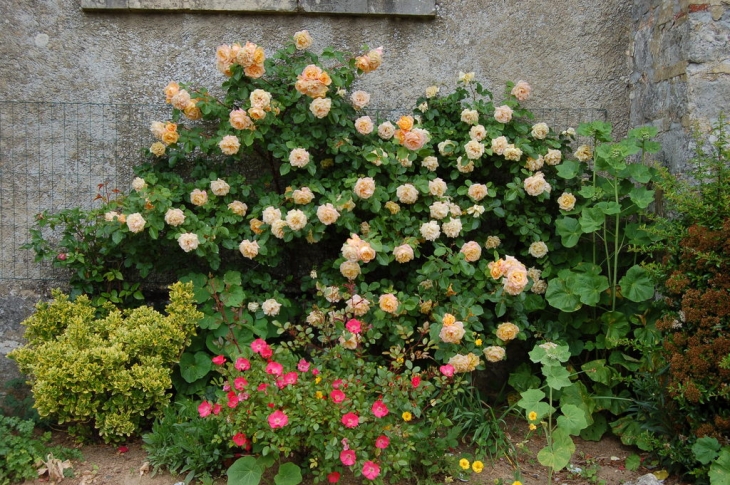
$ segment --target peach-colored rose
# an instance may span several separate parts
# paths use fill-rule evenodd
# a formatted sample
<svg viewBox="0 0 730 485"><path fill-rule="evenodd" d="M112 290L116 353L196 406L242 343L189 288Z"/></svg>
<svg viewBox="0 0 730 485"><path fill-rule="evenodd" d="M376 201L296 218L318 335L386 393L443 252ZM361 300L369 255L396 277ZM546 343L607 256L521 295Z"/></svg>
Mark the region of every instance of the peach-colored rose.
<svg viewBox="0 0 730 485"><path fill-rule="evenodd" d="M444 325L441 329L439 333L439 337L442 341L446 343L459 344L461 340L465 334L465 330L462 322L457 321L453 324L448 326Z"/></svg>
<svg viewBox="0 0 730 485"><path fill-rule="evenodd" d="M250 93L249 98L252 107L260 108L265 110L270 107L271 98L271 94L265 90L259 89L255 89Z"/></svg>
<svg viewBox="0 0 730 485"><path fill-rule="evenodd" d="M456 373L462 373L471 372L476 369L480 362L478 357L474 353L470 353L466 355L458 354L449 359L448 364L452 365Z"/></svg>
<svg viewBox="0 0 730 485"><path fill-rule="evenodd" d="M505 136L501 136L496 138L491 141L491 146L493 154L499 155L503 155L505 149L509 146L509 142Z"/></svg>
<svg viewBox="0 0 730 485"><path fill-rule="evenodd" d="M515 85L511 90L511 94L516 97L520 101L525 101L530 95L531 91L531 87L527 82L520 80Z"/></svg>
<svg viewBox="0 0 730 485"><path fill-rule="evenodd" d="M544 163L544 159L542 155L541 155L536 159L529 157L528 156L525 166L528 170L533 171L533 172L539 170L543 167Z"/></svg>
<svg viewBox="0 0 730 485"><path fill-rule="evenodd" d="M531 135L536 139L542 140L546 138L549 133L549 128L547 124L543 122L541 122L532 126Z"/></svg>
<svg viewBox="0 0 730 485"><path fill-rule="evenodd" d="M139 192L147 187L145 180L139 177L135 177L133 180L131 185L133 189L137 192Z"/></svg>
<svg viewBox="0 0 730 485"><path fill-rule="evenodd" d="M511 121L513 112L511 108L507 105L503 105L496 108L495 109L494 117L497 122L505 124Z"/></svg>
<svg viewBox="0 0 730 485"><path fill-rule="evenodd" d="M406 133L401 144L409 150L415 151L420 150L425 144L429 140L429 135L427 131L419 128L416 128Z"/></svg>
<svg viewBox="0 0 730 485"><path fill-rule="evenodd" d="M179 91L179 84L174 81L170 81L164 89L164 93L166 97L166 101L169 105L171 103L172 99Z"/></svg>
<svg viewBox="0 0 730 485"><path fill-rule="evenodd" d="M405 184L400 186L396 190L396 194L400 202L404 204L414 204L418 199L418 190L411 184Z"/></svg>
<svg viewBox="0 0 730 485"><path fill-rule="evenodd" d="M350 97L353 107L357 110L363 109L369 103L370 99L370 94L361 90L359 90L352 93Z"/></svg>
<svg viewBox="0 0 730 485"><path fill-rule="evenodd" d="M293 201L298 205L302 205L310 203L314 197L313 193L309 187L303 187L293 191L292 196Z"/></svg>
<svg viewBox="0 0 730 485"><path fill-rule="evenodd" d="M353 294L351 298L346 301L346 306L345 311L353 314L356 316L362 316L369 312L370 306L370 302L366 299L357 294Z"/></svg>
<svg viewBox="0 0 730 485"><path fill-rule="evenodd" d="M322 119L328 115L331 109L332 100L329 98L316 98L312 100L309 108L316 118Z"/></svg>
<svg viewBox="0 0 730 485"><path fill-rule="evenodd" d="M524 268L514 268L509 270L505 276L504 287L505 292L514 296L519 294L522 292L529 282L526 271Z"/></svg>
<svg viewBox="0 0 730 485"><path fill-rule="evenodd" d="M115 211L108 211L110 212L106 212L104 216L105 217L105 221L110 222L111 222L118 218L120 214Z"/></svg>
<svg viewBox="0 0 730 485"><path fill-rule="evenodd" d="M463 82L463 83L467 84L471 82L475 79L475 73L473 72L469 72L465 73L461 71L460 70L458 77L459 82Z"/></svg>
<svg viewBox="0 0 730 485"><path fill-rule="evenodd" d="M249 259L254 259L258 255L260 247L257 241L253 241L245 239L239 244L239 250L243 256Z"/></svg>
<svg viewBox="0 0 730 485"><path fill-rule="evenodd" d="M435 171L438 167L439 166L438 159L434 156L427 156L422 160L421 165L426 168L430 171Z"/></svg>
<svg viewBox="0 0 730 485"><path fill-rule="evenodd" d="M271 225L274 221L281 220L282 216L281 210L272 206L267 206L263 211L262 215L262 219L265 224Z"/></svg>
<svg viewBox="0 0 730 485"><path fill-rule="evenodd" d="M544 176L541 172L536 172L535 175L524 180L523 186L525 191L532 196L536 196L540 195L545 192L549 193L551 190L551 186L545 181Z"/></svg>
<svg viewBox="0 0 730 485"><path fill-rule="evenodd" d="M140 213L133 213L126 217L126 223L129 230L133 233L137 233L142 232L145 226L146 221Z"/></svg>
<svg viewBox="0 0 730 485"><path fill-rule="evenodd" d="M356 57L355 62L356 67L366 73L371 72L376 69L381 65L382 61L382 56L383 48L382 46L378 48L370 50L366 55Z"/></svg>
<svg viewBox="0 0 730 485"><path fill-rule="evenodd" d="M539 279L541 280L538 280L534 281L531 291L532 292L536 294L543 294L546 292L547 286L547 282L544 280Z"/></svg>
<svg viewBox="0 0 730 485"><path fill-rule="evenodd" d="M558 199L559 209L566 211L571 211L575 207L576 199L574 195L570 193L564 192Z"/></svg>
<svg viewBox="0 0 730 485"><path fill-rule="evenodd" d="M538 241L534 242L530 245L528 250L529 254L536 258L540 258L545 256L548 252L548 248L544 241Z"/></svg>
<svg viewBox="0 0 730 485"><path fill-rule="evenodd" d="M476 140L473 139L466 143L464 148L466 155L470 160L479 159L483 154L485 148L483 144Z"/></svg>
<svg viewBox="0 0 730 485"><path fill-rule="evenodd" d="M182 111L186 108L188 104L191 100L190 94L184 89L177 92L171 99L171 104L177 109Z"/></svg>
<svg viewBox="0 0 730 485"><path fill-rule="evenodd" d="M244 74L249 77L255 79L259 78L265 74L265 69L263 64L252 64L245 67L244 70Z"/></svg>
<svg viewBox="0 0 730 485"><path fill-rule="evenodd" d="M413 129L414 123L414 119L411 115L405 115L400 117L396 124L401 130L406 131Z"/></svg>
<svg viewBox="0 0 730 485"><path fill-rule="evenodd" d="M364 177L357 180L354 187L354 193L362 199L367 199L371 197L374 193L375 189L375 184L374 180L370 177Z"/></svg>
<svg viewBox="0 0 730 485"><path fill-rule="evenodd" d="M288 226L287 221L280 219L274 220L271 224L271 232L275 237L279 239L283 239L285 234L285 230Z"/></svg>
<svg viewBox="0 0 730 485"><path fill-rule="evenodd" d="M361 339L361 335L352 333L347 339L341 335L338 340L339 342L345 349L352 350L356 349Z"/></svg>
<svg viewBox="0 0 730 485"><path fill-rule="evenodd" d="M179 133L175 131L166 131L161 135L161 140L165 145L169 145L173 144L177 142L179 138Z"/></svg>
<svg viewBox="0 0 730 485"><path fill-rule="evenodd" d="M504 150L503 155L506 160L519 161L523 153L522 150L514 146L513 144L509 144Z"/></svg>
<svg viewBox="0 0 730 485"><path fill-rule="evenodd" d="M379 300L379 308L388 313L394 314L397 312L399 304L397 297L391 293L380 295Z"/></svg>
<svg viewBox="0 0 730 485"><path fill-rule="evenodd" d="M223 180L219 178L217 180L211 181L210 186L211 190L215 196L223 196L227 195L230 189L230 185Z"/></svg>
<svg viewBox="0 0 730 485"><path fill-rule="evenodd" d="M582 162L586 162L592 159L593 155L591 147L587 145L581 145L576 151L574 155L578 160Z"/></svg>
<svg viewBox="0 0 730 485"><path fill-rule="evenodd" d="M504 322L499 324L495 332L497 337L504 342L508 342L516 338L520 331L519 327L511 322Z"/></svg>
<svg viewBox="0 0 730 485"><path fill-rule="evenodd" d="M306 149L302 148L296 148L291 151L289 156L289 160L290 164L294 167L301 168L305 167L310 161L310 154Z"/></svg>
<svg viewBox="0 0 730 485"><path fill-rule="evenodd" d="M494 249L500 246L501 242L500 238L496 236L488 236L485 243L485 248L490 249Z"/></svg>
<svg viewBox="0 0 730 485"><path fill-rule="evenodd" d="M464 253L466 262L474 262L478 260L481 256L481 247L478 242L473 241L469 241L462 246L460 253Z"/></svg>
<svg viewBox="0 0 730 485"><path fill-rule="evenodd" d="M342 297L337 286L327 286L321 291L326 300L331 303L338 303Z"/></svg>
<svg viewBox="0 0 730 485"><path fill-rule="evenodd" d="M389 121L381 123L378 127L378 135L381 139L388 140L392 138L395 132L395 126Z"/></svg>
<svg viewBox="0 0 730 485"><path fill-rule="evenodd" d="M556 165L560 163L562 159L562 154L560 150L554 149L548 149L548 151L544 158L545 163L552 166Z"/></svg>
<svg viewBox="0 0 730 485"><path fill-rule="evenodd" d="M461 121L468 124L473 125L477 124L479 116L477 110L469 109L464 109L461 113Z"/></svg>
<svg viewBox="0 0 730 485"><path fill-rule="evenodd" d="M302 50L307 49L312 46L313 41L312 37L307 30L303 30L295 33L293 37L294 43L297 50Z"/></svg>
<svg viewBox="0 0 730 485"><path fill-rule="evenodd" d="M366 263L372 261L377 255L375 250L371 247L369 243L364 242L359 248L358 255L359 259Z"/></svg>
<svg viewBox="0 0 730 485"><path fill-rule="evenodd" d="M500 259L499 260L488 263L488 267L491 277L496 280L505 275L506 269L504 264L504 260Z"/></svg>
<svg viewBox="0 0 730 485"><path fill-rule="evenodd" d="M230 111L229 116L229 122L233 128L238 130L251 129L254 127L253 121L251 119L244 110L240 109Z"/></svg>
<svg viewBox="0 0 730 485"><path fill-rule="evenodd" d="M475 201L479 201L488 195L488 189L486 185L476 183L478 184L472 184L468 189L467 194L471 199Z"/></svg>
<svg viewBox="0 0 730 485"><path fill-rule="evenodd" d="M475 140L480 142L486 138L487 134L486 128L480 124L479 125L473 126L470 130L469 134L471 139Z"/></svg>
<svg viewBox="0 0 730 485"><path fill-rule="evenodd" d="M365 135L372 133L374 126L372 121L369 116L363 116L356 119L354 123L355 128L360 134Z"/></svg>
<svg viewBox="0 0 730 485"><path fill-rule="evenodd" d="M352 234L350 238L348 238L341 248L341 252L343 256L346 259L350 261L358 261L360 258L360 248L366 243L360 239L358 235Z"/></svg>
<svg viewBox="0 0 730 485"><path fill-rule="evenodd" d="M228 208L235 214L242 217L246 215L248 208L246 204L238 200L234 200L234 201L228 204Z"/></svg>
<svg viewBox="0 0 730 485"><path fill-rule="evenodd" d="M296 90L303 94L313 98L318 98L325 97L329 86L331 83L331 79L329 75L316 65L311 64L306 66L300 75L298 75L298 79L294 86Z"/></svg>
<svg viewBox="0 0 730 485"><path fill-rule="evenodd" d="M201 206L207 203L208 197L207 191L205 191L198 189L194 189L190 194L191 203L197 206Z"/></svg>
<svg viewBox="0 0 730 485"><path fill-rule="evenodd" d="M286 218L286 222L289 228L295 231L301 230L306 226L307 222L307 218L304 212L298 209L288 211Z"/></svg>
<svg viewBox="0 0 730 485"><path fill-rule="evenodd" d="M430 194L436 197L442 197L446 192L448 188L446 183L440 178L437 178L428 182L429 190Z"/></svg>
<svg viewBox="0 0 730 485"><path fill-rule="evenodd" d="M254 218L250 220L249 225L251 229L255 234L259 235L263 233L263 228L264 222L256 218Z"/></svg>
<svg viewBox="0 0 730 485"><path fill-rule="evenodd" d="M185 252L189 252L194 250L198 248L199 242L198 235L195 233L183 233L178 236L177 240L179 245Z"/></svg>
<svg viewBox="0 0 730 485"><path fill-rule="evenodd" d="M261 305L264 314L268 316L274 316L279 315L282 304L278 302L274 299L266 299Z"/></svg>
<svg viewBox="0 0 730 485"><path fill-rule="evenodd" d="M485 357L488 362L495 363L504 360L506 356L506 352L504 348L499 346L489 346L484 348L483 352Z"/></svg>
<svg viewBox="0 0 730 485"><path fill-rule="evenodd" d="M466 209L466 213L476 218L480 217L485 211L485 208L480 205L476 204L472 206L471 206Z"/></svg>
<svg viewBox="0 0 730 485"><path fill-rule="evenodd" d="M440 235L440 227L437 221L431 221L421 225L420 230L421 235L428 241L433 241L437 239Z"/></svg>
<svg viewBox="0 0 730 485"><path fill-rule="evenodd" d="M180 209L176 208L169 208L166 212L164 219L166 223L172 226L179 226L183 224L185 220L185 216L184 212Z"/></svg>
<svg viewBox="0 0 730 485"><path fill-rule="evenodd" d="M439 152L442 156L447 156L453 154L456 146L455 142L451 140L445 140L437 144Z"/></svg>
<svg viewBox="0 0 730 485"><path fill-rule="evenodd" d="M201 109L197 105L197 100L193 99L187 105L183 110L183 114L189 119L193 121L201 119L203 115Z"/></svg>
<svg viewBox="0 0 730 485"><path fill-rule="evenodd" d="M344 261L340 266L340 273L349 280L351 281L357 278L361 271L360 267L358 263L354 261Z"/></svg>
<svg viewBox="0 0 730 485"><path fill-rule="evenodd" d="M265 109L253 106L248 109L247 113L249 117L253 120L261 120L265 118L266 116L266 110L263 110Z"/></svg>
<svg viewBox="0 0 730 485"><path fill-rule="evenodd" d="M157 157L161 157L165 154L166 148L165 144L160 142L154 142L150 147L149 149L150 153L151 153Z"/></svg>
<svg viewBox="0 0 730 485"><path fill-rule="evenodd" d="M240 147L240 142L236 136L232 135L225 135L221 140L218 145L222 152L227 155L234 155L239 151Z"/></svg>
<svg viewBox="0 0 730 485"><path fill-rule="evenodd" d="M448 222L442 224L442 230L446 236L453 238L458 237L462 229L462 224L460 218L451 218Z"/></svg>
<svg viewBox="0 0 730 485"><path fill-rule="evenodd" d="M394 248L393 253L395 260L399 263L406 263L414 259L414 252L412 247L408 244L403 244Z"/></svg>
<svg viewBox="0 0 730 485"><path fill-rule="evenodd" d="M340 215L340 214L334 207L331 203L326 203L326 204L319 206L317 210L317 216L321 223L325 225L330 225L336 222Z"/></svg>
<svg viewBox="0 0 730 485"><path fill-rule="evenodd" d="M426 90L425 92L426 98L431 98L437 95L440 89L436 86L429 86Z"/></svg>
<svg viewBox="0 0 730 485"><path fill-rule="evenodd" d="M435 202L429 207L430 211L430 217L438 220L442 219L449 215L450 211L450 205L448 202L439 201Z"/></svg>

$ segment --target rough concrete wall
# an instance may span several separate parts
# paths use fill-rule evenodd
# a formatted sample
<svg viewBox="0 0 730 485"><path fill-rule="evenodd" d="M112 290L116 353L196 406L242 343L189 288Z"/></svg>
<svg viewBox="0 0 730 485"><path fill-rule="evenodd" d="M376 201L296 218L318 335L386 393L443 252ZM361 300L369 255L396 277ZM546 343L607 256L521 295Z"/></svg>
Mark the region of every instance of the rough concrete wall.
<svg viewBox="0 0 730 485"><path fill-rule="evenodd" d="M682 172L693 151L691 133L695 125L706 130L717 118L720 112L727 109L730 95L730 17L725 0L714 0L710 3L700 0L636 0L633 8L634 36L630 50L633 55L633 71L631 75L631 126L650 124L658 127L663 148L658 158L675 172Z"/></svg>

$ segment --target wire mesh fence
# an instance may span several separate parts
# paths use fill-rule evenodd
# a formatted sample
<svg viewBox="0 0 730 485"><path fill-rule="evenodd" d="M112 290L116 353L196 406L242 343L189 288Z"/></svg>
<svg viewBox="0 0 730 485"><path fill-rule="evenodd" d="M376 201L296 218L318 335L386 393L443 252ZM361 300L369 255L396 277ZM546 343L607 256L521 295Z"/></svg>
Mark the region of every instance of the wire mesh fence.
<svg viewBox="0 0 730 485"><path fill-rule="evenodd" d="M132 178L133 167L142 160L142 153L150 144L149 126L152 121L167 119L170 107L163 105L20 102L1 102L0 107L0 281L17 280L64 280L66 275L50 266L34 263L32 251L20 249L30 240L30 232L38 214L44 211L54 212L73 207L92 208L101 183L108 188L127 189ZM564 109L545 108L533 110L536 121L544 121L557 132L584 122L607 120L607 111L600 109Z"/></svg>

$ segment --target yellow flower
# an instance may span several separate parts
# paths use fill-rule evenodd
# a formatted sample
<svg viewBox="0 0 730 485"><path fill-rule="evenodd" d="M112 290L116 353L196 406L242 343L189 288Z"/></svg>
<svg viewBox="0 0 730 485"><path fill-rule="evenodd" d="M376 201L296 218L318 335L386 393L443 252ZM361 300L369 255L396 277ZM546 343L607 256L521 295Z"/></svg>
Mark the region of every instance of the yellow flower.
<svg viewBox="0 0 730 485"><path fill-rule="evenodd" d="M459 466L464 470L468 470L470 467L470 462L466 458L462 458L459 462Z"/></svg>
<svg viewBox="0 0 730 485"><path fill-rule="evenodd" d="M319 384L321 382L322 378L319 376L317 376L315 380L315 384Z"/></svg>
<svg viewBox="0 0 730 485"><path fill-rule="evenodd" d="M316 399L323 399L323 393L320 391L316 391L315 395Z"/></svg>
<svg viewBox="0 0 730 485"><path fill-rule="evenodd" d="M537 414L535 411L531 411L528 415L528 419L531 421L533 421L537 420Z"/></svg>
<svg viewBox="0 0 730 485"><path fill-rule="evenodd" d="M475 345L477 346L481 346L482 344L482 339L479 339L479 338L475 340Z"/></svg>
<svg viewBox="0 0 730 485"><path fill-rule="evenodd" d="M530 424L529 427L530 430L533 431L537 428L535 424Z"/></svg>
<svg viewBox="0 0 730 485"><path fill-rule="evenodd" d="M474 461L471 466L472 470L476 473L481 473L483 470L484 466L482 462L477 460L478 461Z"/></svg>
<svg viewBox="0 0 730 485"><path fill-rule="evenodd" d="M522 485L522 482L517 480L513 482L512 485Z"/></svg>
<svg viewBox="0 0 730 485"><path fill-rule="evenodd" d="M402 413L402 419L407 422L412 420L412 415L410 412L406 411Z"/></svg>
<svg viewBox="0 0 730 485"><path fill-rule="evenodd" d="M446 326L454 325L456 321L456 319L453 315L449 313L445 313L442 320L443 325Z"/></svg>

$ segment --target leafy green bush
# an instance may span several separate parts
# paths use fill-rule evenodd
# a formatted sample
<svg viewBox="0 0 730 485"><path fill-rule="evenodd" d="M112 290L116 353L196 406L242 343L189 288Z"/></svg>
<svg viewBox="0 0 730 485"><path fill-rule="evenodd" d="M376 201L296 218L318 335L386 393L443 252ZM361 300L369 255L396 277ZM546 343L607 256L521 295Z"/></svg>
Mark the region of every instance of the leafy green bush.
<svg viewBox="0 0 730 485"><path fill-rule="evenodd" d="M107 304L102 308L103 316L96 317L97 309L84 295L71 302L67 296L56 290L51 303L39 303L35 313L25 321L27 345L12 351L8 356L17 361L20 369L30 377L36 408L41 416L51 416L59 422L77 425L71 431L80 432L82 426L94 426L105 441L118 440L140 431L140 426L167 404L171 385L171 369L194 332L200 315L194 305L191 285L177 284L171 286L167 317L148 307L120 311Z"/></svg>
<svg viewBox="0 0 730 485"><path fill-rule="evenodd" d="M40 461L46 458L50 454L61 460L72 459L81 459L81 454L78 450L57 446L50 446L51 432L46 432L39 436L34 433L35 423L31 420L24 420L14 417L0 416L0 462L0 485L8 485L26 480L31 480L38 477L37 471Z"/></svg>

